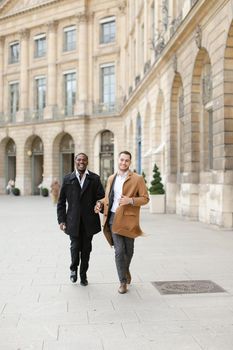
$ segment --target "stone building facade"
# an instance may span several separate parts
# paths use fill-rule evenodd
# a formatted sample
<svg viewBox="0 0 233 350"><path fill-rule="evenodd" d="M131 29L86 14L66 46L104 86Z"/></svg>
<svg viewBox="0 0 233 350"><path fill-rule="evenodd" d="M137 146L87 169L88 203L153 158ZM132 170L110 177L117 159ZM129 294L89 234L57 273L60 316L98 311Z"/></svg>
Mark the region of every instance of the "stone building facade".
<svg viewBox="0 0 233 350"><path fill-rule="evenodd" d="M222 227L233 228L233 6L230 0L139 0L132 1L72 0L2 0L0 4L0 192L4 193L8 180L13 178L23 194L36 194L41 183L47 188L55 177L60 179L73 168L74 154L82 151L88 153L90 169L100 173L103 183L116 166L117 153L125 148L133 154L133 167L138 173L145 172L148 183L151 179L154 162L159 166L166 191L166 211Z"/></svg>

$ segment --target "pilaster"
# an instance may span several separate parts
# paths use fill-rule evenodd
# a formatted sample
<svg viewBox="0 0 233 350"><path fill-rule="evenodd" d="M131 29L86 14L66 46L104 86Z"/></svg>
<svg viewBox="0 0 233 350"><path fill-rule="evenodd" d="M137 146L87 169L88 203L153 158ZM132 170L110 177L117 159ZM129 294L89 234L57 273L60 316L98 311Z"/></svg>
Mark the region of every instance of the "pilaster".
<svg viewBox="0 0 233 350"><path fill-rule="evenodd" d="M56 61L57 35L57 22L55 21L51 21L47 23L48 33L48 47L47 51L48 63L47 88L47 102L46 107L44 113L44 119L53 119L54 116L57 109L56 91L57 91Z"/></svg>
<svg viewBox="0 0 233 350"><path fill-rule="evenodd" d="M79 45L78 50L79 54L78 69L78 93L75 108L75 114L79 116L87 115L88 105L88 27L87 29L88 23L88 16L86 12L82 12L77 14L78 32L78 43Z"/></svg>
<svg viewBox="0 0 233 350"><path fill-rule="evenodd" d="M5 41L4 37L0 37L0 118L3 114L3 81L4 63L4 41Z"/></svg>
<svg viewBox="0 0 233 350"><path fill-rule="evenodd" d="M20 93L20 108L16 115L16 118L17 122L23 122L28 113L29 107L28 99L29 91L29 86L28 67L29 57L28 48L29 30L27 29L22 29L20 32L20 89L19 87Z"/></svg>

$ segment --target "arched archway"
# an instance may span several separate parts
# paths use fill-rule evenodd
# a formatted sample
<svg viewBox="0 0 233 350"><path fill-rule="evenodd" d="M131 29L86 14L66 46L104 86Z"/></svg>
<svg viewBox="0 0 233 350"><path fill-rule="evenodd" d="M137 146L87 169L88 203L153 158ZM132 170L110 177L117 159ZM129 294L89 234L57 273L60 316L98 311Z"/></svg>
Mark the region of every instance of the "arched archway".
<svg viewBox="0 0 233 350"><path fill-rule="evenodd" d="M10 179L15 181L16 177L16 146L14 141L12 140L14 139L9 139L9 140L6 145L5 154L5 160L6 178L6 185Z"/></svg>
<svg viewBox="0 0 233 350"><path fill-rule="evenodd" d="M188 169L197 174L201 171L207 171L213 168L213 117L212 94L212 73L211 64L208 52L203 48L201 48L198 53L195 61L192 80L191 101L191 133L190 138L191 142L190 146L191 158L191 163Z"/></svg>
<svg viewBox="0 0 233 350"><path fill-rule="evenodd" d="M40 137L36 136L38 137L35 137L32 143L31 149L32 153L32 194L36 195L41 193L40 192L40 187L43 182L43 168L44 154L44 150L43 143Z"/></svg>
<svg viewBox="0 0 233 350"><path fill-rule="evenodd" d="M62 183L64 176L74 170L74 151L75 153L74 146L74 142L73 138L69 133L61 132L55 138L53 143L52 174L51 174L53 179L54 178L60 179L60 183Z"/></svg>
<svg viewBox="0 0 233 350"><path fill-rule="evenodd" d="M115 137L112 131L108 130L103 130L97 133L94 139L94 171L100 174L101 181L104 187L106 185L107 179L114 171L115 146Z"/></svg>
<svg viewBox="0 0 233 350"><path fill-rule="evenodd" d="M43 182L43 177L44 155L44 148L42 140L38 135L32 135L26 140L25 145L25 152L24 165L25 171L24 176L25 190L25 194L31 194L36 195L40 194L40 186Z"/></svg>
<svg viewBox="0 0 233 350"><path fill-rule="evenodd" d="M74 142L72 137L68 134L64 134L62 138L61 139L59 147L59 154L60 162L59 160L60 167L59 172L61 182L65 175L74 171Z"/></svg>
<svg viewBox="0 0 233 350"><path fill-rule="evenodd" d="M224 144L222 148L221 155L224 159L224 165L221 167L227 170L232 170L233 166L233 141L232 143L233 135L233 21L232 21L228 34L225 51L224 60L224 136L222 139L224 140Z"/></svg>
<svg viewBox="0 0 233 350"><path fill-rule="evenodd" d="M6 186L9 180L12 179L15 181L16 177L16 145L13 139L9 137L5 137L5 138L1 140L0 145L0 193L5 193L6 191Z"/></svg>
<svg viewBox="0 0 233 350"><path fill-rule="evenodd" d="M99 152L100 170L100 175L101 181L104 187L106 186L107 180L110 175L113 174L114 170L114 134L109 130L105 130L101 132L100 137L100 148Z"/></svg>
<svg viewBox="0 0 233 350"><path fill-rule="evenodd" d="M170 130L170 146L169 148L170 152L169 158L170 170L170 174L174 174L174 175L182 173L184 170L184 96L182 80L180 74L176 73L173 81L171 97Z"/></svg>

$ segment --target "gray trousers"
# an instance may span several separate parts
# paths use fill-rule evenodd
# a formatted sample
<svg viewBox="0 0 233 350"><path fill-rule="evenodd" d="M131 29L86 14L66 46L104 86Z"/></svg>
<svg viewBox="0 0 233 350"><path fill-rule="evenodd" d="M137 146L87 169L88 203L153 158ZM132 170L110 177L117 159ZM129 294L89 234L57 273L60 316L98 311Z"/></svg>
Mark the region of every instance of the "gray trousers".
<svg viewBox="0 0 233 350"><path fill-rule="evenodd" d="M114 245L115 253L115 261L118 275L120 283L126 283L126 273L129 269L130 264L134 251L134 239L132 238L126 237L113 232L112 229L112 225L115 213L111 213L111 215L109 219L109 224L112 235Z"/></svg>

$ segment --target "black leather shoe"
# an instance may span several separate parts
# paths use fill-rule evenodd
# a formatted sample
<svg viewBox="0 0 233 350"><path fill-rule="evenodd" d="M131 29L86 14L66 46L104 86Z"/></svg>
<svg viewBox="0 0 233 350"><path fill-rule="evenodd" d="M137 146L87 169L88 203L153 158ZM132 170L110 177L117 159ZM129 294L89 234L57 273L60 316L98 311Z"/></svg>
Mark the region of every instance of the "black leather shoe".
<svg viewBox="0 0 233 350"><path fill-rule="evenodd" d="M71 271L70 274L70 280L73 284L74 283L77 281L77 271Z"/></svg>
<svg viewBox="0 0 233 350"><path fill-rule="evenodd" d="M85 286L89 285L88 284L88 282L85 278L85 280L81 280L80 283L80 285Z"/></svg>

